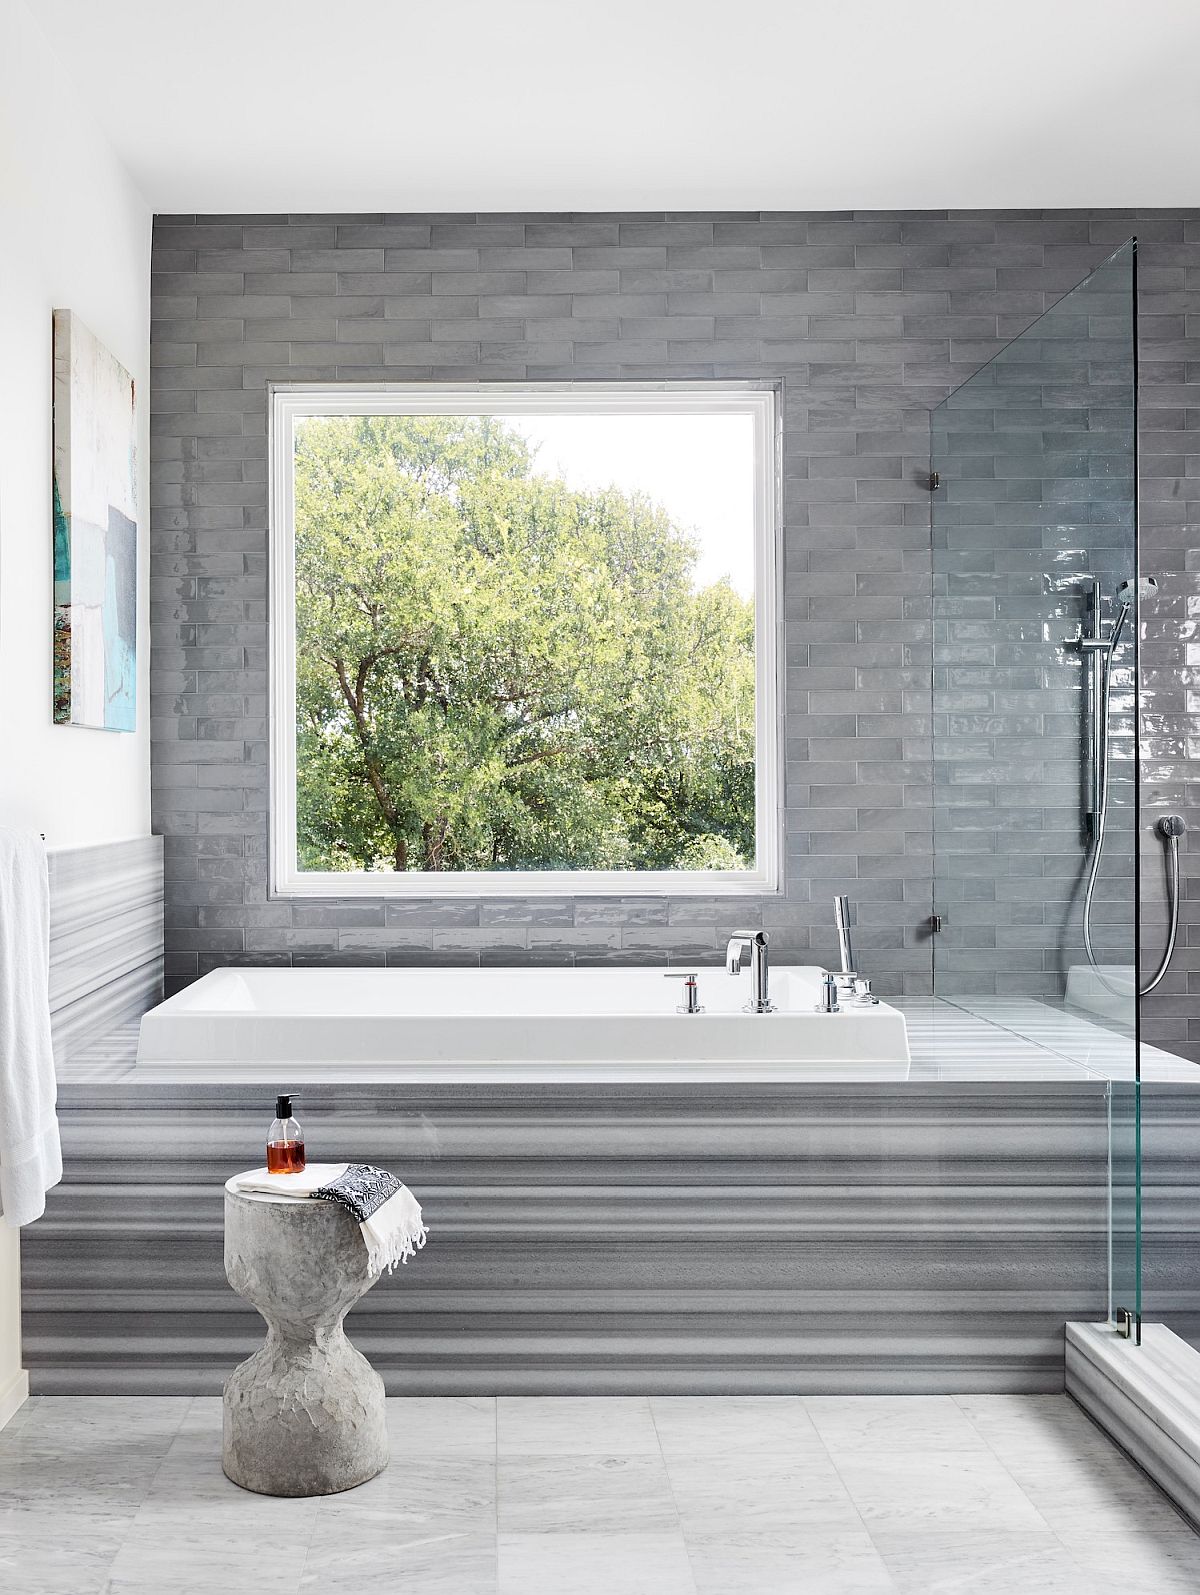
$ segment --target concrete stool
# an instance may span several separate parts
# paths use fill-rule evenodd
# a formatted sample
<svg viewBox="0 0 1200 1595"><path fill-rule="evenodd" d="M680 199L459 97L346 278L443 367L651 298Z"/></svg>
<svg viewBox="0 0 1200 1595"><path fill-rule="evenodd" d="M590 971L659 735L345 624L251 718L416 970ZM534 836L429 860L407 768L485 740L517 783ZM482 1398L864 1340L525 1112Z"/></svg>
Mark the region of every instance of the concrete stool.
<svg viewBox="0 0 1200 1595"><path fill-rule="evenodd" d="M224 1386L223 1470L233 1482L255 1492L279 1496L309 1496L335 1493L358 1486L381 1472L389 1460L383 1380L345 1337L341 1322L349 1309L375 1282L358 1224L340 1205L321 1200L287 1202L265 1194L236 1193L225 1186L225 1269L232 1288L256 1308L268 1324L265 1344L234 1371Z"/></svg>

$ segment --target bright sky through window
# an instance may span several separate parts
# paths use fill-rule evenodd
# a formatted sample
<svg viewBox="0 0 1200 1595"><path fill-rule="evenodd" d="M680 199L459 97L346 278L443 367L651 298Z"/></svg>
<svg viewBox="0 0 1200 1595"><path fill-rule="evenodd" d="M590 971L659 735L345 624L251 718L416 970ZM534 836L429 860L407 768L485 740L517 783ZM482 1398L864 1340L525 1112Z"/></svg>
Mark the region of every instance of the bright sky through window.
<svg viewBox="0 0 1200 1595"><path fill-rule="evenodd" d="M676 523L694 533L701 547L694 580L699 588L725 577L746 598L754 592L754 479L753 420L749 415L712 415L584 415L508 416L507 421L537 449L537 470L560 477L577 489L599 489L616 484L626 491L640 490L665 508Z"/></svg>

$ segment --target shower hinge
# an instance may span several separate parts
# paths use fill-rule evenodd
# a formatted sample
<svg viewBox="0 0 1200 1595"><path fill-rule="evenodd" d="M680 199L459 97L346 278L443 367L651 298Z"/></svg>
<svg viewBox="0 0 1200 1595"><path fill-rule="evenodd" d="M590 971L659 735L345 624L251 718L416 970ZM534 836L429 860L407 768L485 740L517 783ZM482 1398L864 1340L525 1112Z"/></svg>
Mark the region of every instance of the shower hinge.
<svg viewBox="0 0 1200 1595"><path fill-rule="evenodd" d="M934 934L941 932L943 928L943 917L939 914L930 914L928 921L928 926L931 933Z"/></svg>
<svg viewBox="0 0 1200 1595"><path fill-rule="evenodd" d="M1114 1316L1117 1333L1123 1338L1128 1340L1141 1339L1135 1336L1135 1329L1137 1322L1135 1315L1130 1309L1122 1307L1117 1309Z"/></svg>
<svg viewBox="0 0 1200 1595"><path fill-rule="evenodd" d="M940 486L940 473L936 471L931 471L928 480L928 490L932 492L937 490Z"/></svg>

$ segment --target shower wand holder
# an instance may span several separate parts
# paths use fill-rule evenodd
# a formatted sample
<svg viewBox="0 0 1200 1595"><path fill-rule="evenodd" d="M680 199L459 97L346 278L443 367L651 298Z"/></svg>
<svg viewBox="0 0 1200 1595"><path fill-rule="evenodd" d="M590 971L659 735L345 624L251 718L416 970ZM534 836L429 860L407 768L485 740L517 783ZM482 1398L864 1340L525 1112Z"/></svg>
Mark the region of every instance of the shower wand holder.
<svg viewBox="0 0 1200 1595"><path fill-rule="evenodd" d="M1169 915L1169 926L1166 947L1158 967L1151 979L1140 987L1139 995L1144 997L1154 991L1165 977L1173 958L1179 930L1181 885L1179 862L1180 838L1186 833L1187 827L1182 815L1168 814L1160 817L1153 828L1162 842L1164 849Z"/></svg>

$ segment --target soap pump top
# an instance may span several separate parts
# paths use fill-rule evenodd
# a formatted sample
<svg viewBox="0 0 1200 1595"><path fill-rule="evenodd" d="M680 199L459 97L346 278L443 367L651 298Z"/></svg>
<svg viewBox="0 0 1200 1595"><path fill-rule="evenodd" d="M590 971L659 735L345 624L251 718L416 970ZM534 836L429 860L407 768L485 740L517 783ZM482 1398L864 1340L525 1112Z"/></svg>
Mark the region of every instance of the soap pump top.
<svg viewBox="0 0 1200 1595"><path fill-rule="evenodd" d="M305 1168L305 1149L302 1129L292 1113L292 1103L290 1095L280 1094L276 1102L276 1115L267 1138L266 1165L269 1173L298 1173Z"/></svg>

